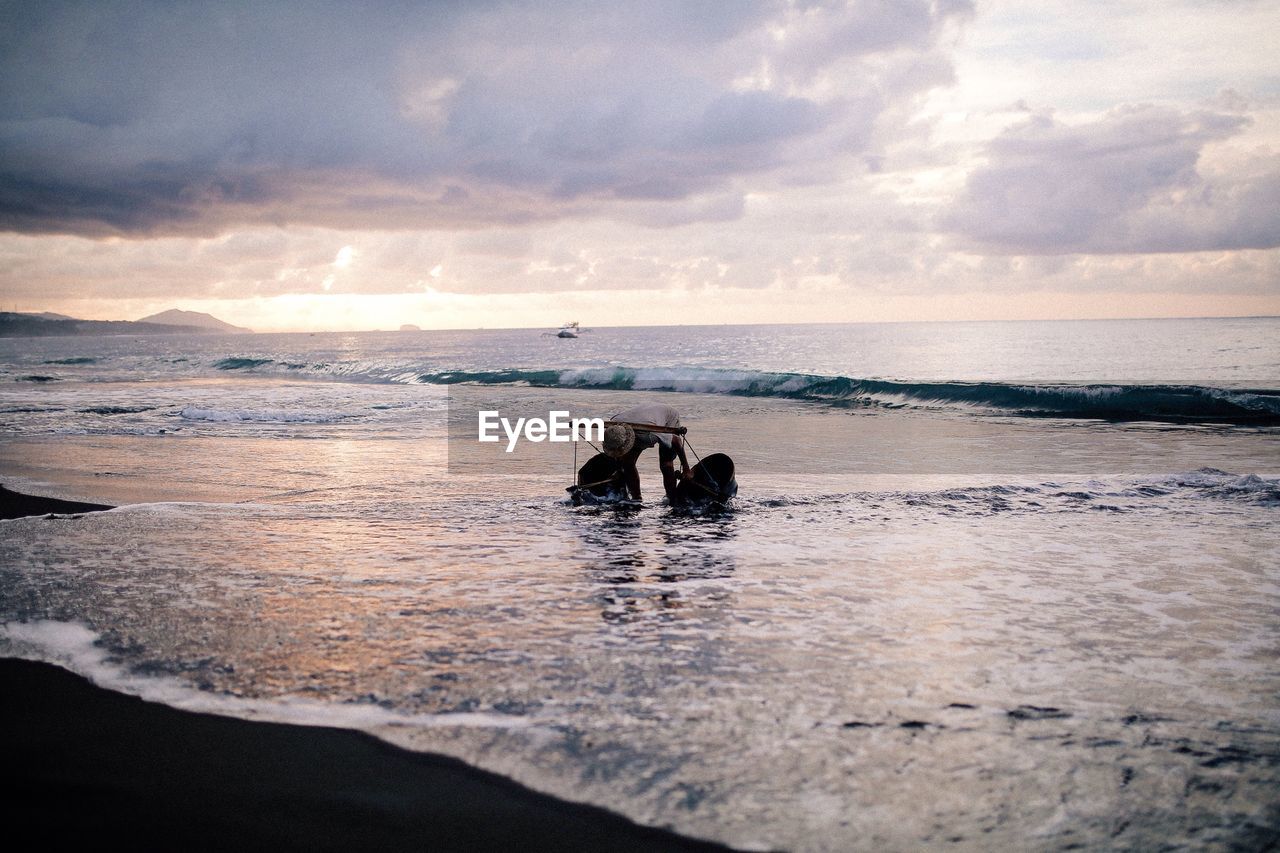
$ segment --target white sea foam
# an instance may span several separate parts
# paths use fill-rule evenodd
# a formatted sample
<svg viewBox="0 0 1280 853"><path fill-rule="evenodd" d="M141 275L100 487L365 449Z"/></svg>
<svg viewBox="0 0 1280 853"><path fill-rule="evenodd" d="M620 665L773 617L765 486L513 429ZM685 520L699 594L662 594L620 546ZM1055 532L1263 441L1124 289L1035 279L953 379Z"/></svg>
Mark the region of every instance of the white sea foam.
<svg viewBox="0 0 1280 853"><path fill-rule="evenodd" d="M79 674L98 686L183 710L295 725L343 728L376 732L381 728L531 729L539 723L528 716L485 712L447 712L435 714L403 714L372 704L351 703L333 704L292 697L263 700L244 699L200 690L173 676L135 675L113 661L99 642L99 635L80 622L40 621L30 623L0 622L0 655L50 663Z"/></svg>
<svg viewBox="0 0 1280 853"><path fill-rule="evenodd" d="M82 624L70 622L41 621L29 623L0 622L0 648L7 654L57 664L89 677L104 671L106 652L95 644L99 636Z"/></svg>
<svg viewBox="0 0 1280 853"><path fill-rule="evenodd" d="M1280 477L1263 476L1256 473L1240 475L1211 468L1196 470L1143 481L1139 484L1169 489L1189 489L1213 497L1236 498L1265 500L1280 500Z"/></svg>

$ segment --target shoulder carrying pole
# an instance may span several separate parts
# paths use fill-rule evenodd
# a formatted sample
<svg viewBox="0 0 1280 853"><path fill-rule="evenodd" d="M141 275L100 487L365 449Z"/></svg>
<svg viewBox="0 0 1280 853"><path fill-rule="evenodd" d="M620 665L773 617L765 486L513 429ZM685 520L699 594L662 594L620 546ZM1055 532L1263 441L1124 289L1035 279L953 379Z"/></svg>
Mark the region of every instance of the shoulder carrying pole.
<svg viewBox="0 0 1280 853"><path fill-rule="evenodd" d="M613 426L628 426L639 432L644 432L679 435L682 436L687 433L687 427L682 426L676 427L671 427L640 423L608 420L604 422L606 428Z"/></svg>

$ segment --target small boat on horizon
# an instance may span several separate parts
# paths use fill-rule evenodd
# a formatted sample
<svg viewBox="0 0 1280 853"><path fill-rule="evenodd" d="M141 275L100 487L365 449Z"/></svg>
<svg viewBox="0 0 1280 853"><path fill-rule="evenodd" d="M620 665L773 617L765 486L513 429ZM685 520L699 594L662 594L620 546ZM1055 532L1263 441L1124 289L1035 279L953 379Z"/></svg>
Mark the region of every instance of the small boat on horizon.
<svg viewBox="0 0 1280 853"><path fill-rule="evenodd" d="M560 338L578 338L580 331L580 326L578 321L571 321L564 324L557 333L556 336Z"/></svg>

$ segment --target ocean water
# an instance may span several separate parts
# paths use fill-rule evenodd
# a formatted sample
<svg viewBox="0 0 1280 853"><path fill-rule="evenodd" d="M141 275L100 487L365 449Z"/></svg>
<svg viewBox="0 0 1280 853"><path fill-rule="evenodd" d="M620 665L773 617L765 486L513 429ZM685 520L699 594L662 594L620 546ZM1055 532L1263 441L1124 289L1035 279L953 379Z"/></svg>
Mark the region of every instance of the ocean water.
<svg viewBox="0 0 1280 853"><path fill-rule="evenodd" d="M406 748L447 753L557 795L746 849L1261 848L1280 833L1280 319L598 329L566 341L528 330L453 332L0 340L0 478L11 488L126 505L107 514L0 521L0 652L59 662L107 686L184 707L240 716L360 728ZM726 512L684 513L664 505L655 459L642 458L643 507L571 507L563 491L591 448L523 442L512 454L475 441L475 411L493 408L508 416L605 415L653 399L680 409L694 453L728 452L738 464L739 495Z"/></svg>

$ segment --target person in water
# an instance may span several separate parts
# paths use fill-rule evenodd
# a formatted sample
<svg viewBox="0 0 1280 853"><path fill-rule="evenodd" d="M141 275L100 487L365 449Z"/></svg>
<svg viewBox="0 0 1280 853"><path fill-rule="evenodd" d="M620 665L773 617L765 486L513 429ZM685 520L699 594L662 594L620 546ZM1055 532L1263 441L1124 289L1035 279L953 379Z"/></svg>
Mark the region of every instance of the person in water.
<svg viewBox="0 0 1280 853"><path fill-rule="evenodd" d="M680 435L662 432L649 432L638 426L633 428L630 424L677 428L681 426L678 412L669 405L654 403L634 407L614 415L610 420L620 423L607 427L603 439L603 451L621 463L625 482L633 499L641 500L640 480L636 462L643 451L656 445L659 452L659 465L667 498L675 504L677 479L673 461L678 458L681 464L681 477L689 478L691 472L686 455L684 441Z"/></svg>

